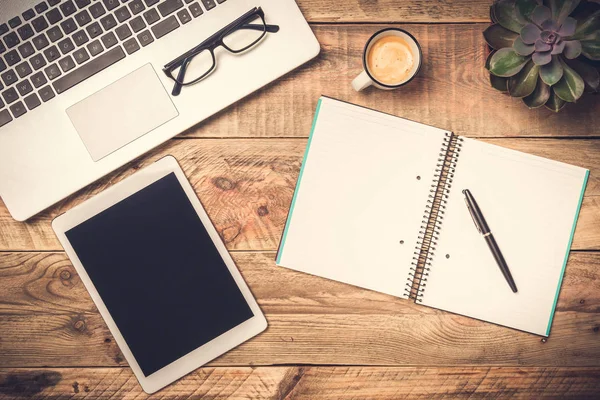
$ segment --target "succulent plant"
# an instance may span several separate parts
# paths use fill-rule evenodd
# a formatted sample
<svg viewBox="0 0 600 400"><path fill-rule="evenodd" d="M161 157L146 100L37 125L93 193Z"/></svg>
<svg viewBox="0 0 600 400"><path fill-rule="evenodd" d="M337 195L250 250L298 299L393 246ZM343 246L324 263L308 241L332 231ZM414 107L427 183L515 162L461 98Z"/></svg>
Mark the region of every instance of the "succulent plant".
<svg viewBox="0 0 600 400"><path fill-rule="evenodd" d="M600 5L597 1L582 0L496 0L491 7L490 13L493 24L484 31L484 37L491 50L486 62L486 67L490 73L490 82L493 87L521 99L530 109L544 106L557 113L569 102L575 102L583 95L584 91L598 92L600 85Z"/></svg>

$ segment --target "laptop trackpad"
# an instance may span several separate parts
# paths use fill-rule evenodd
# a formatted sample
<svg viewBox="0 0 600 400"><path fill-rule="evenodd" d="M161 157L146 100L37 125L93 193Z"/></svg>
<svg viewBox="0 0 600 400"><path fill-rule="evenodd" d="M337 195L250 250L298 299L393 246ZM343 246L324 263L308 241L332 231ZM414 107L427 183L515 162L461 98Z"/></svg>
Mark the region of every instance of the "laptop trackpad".
<svg viewBox="0 0 600 400"><path fill-rule="evenodd" d="M178 112L164 88L151 64L147 64L67 109L67 113L93 160L97 161L158 127L177 116Z"/></svg>

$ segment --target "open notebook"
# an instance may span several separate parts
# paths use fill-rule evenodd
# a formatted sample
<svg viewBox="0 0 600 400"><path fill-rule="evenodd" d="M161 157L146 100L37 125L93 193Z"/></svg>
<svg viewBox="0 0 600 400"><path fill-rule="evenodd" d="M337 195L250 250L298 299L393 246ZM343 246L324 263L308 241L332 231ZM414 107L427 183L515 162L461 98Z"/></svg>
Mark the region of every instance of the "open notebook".
<svg viewBox="0 0 600 400"><path fill-rule="evenodd" d="M541 335L548 336L589 171L581 168L458 136L446 131L328 98L322 97L319 101L298 182L277 256L278 265L392 295L412 299L421 304ZM483 238L477 231L464 201L462 189L469 189L476 198L507 262L519 290L516 294L511 291Z"/></svg>

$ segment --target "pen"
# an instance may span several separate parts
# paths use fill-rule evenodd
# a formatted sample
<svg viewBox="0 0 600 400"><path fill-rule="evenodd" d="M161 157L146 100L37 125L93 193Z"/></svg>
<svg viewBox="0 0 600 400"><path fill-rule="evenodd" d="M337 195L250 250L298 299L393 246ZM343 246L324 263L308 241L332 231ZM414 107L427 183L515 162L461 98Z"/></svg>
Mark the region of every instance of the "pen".
<svg viewBox="0 0 600 400"><path fill-rule="evenodd" d="M513 292L517 294L517 289L516 285L504 258L493 235L490 230L480 209L469 189L464 189L463 193L465 196L465 201L468 209L472 217L476 227L480 234L482 234L486 241L501 271Z"/></svg>

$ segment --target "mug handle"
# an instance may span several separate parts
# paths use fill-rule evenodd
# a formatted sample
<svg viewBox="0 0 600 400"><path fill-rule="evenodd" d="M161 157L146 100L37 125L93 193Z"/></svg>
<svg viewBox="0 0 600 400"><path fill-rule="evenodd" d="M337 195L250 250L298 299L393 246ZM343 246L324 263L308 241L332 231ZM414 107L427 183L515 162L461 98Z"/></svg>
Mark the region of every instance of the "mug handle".
<svg viewBox="0 0 600 400"><path fill-rule="evenodd" d="M373 82L369 76L366 71L364 71L356 77L352 82L352 86L354 90L358 92L372 85L374 83Z"/></svg>

